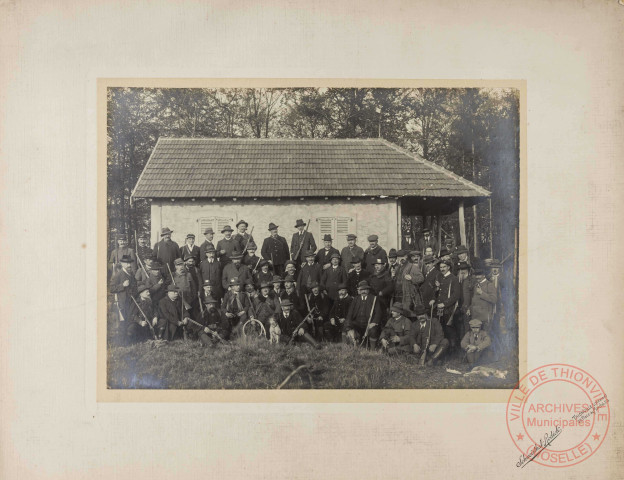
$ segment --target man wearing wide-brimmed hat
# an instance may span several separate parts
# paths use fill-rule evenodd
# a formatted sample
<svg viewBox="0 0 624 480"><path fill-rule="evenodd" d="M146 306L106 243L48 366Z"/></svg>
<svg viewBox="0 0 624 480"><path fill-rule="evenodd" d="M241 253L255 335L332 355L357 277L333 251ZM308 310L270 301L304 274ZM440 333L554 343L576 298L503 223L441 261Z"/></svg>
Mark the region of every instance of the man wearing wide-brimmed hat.
<svg viewBox="0 0 624 480"><path fill-rule="evenodd" d="M301 269L297 280L297 284L299 291L299 295L302 297L310 292L310 287L313 282L321 283L322 269L320 265L315 262L315 253L309 249L304 255L306 262Z"/></svg>
<svg viewBox="0 0 624 480"><path fill-rule="evenodd" d="M254 238L247 231L249 225L245 220L241 219L236 223L235 228L237 229L237 233L233 237L238 244L239 245L237 250L243 253L245 257L248 250L248 244L254 243Z"/></svg>
<svg viewBox="0 0 624 480"><path fill-rule="evenodd" d="M258 264L258 267L255 273L254 277L255 285L259 288L262 283L271 283L273 276L272 272L270 270L270 263L263 259L262 258Z"/></svg>
<svg viewBox="0 0 624 480"><path fill-rule="evenodd" d="M347 333L343 331L343 328L353 297L348 294L348 286L345 282L338 286L338 296L334 302L328 314L328 320L324 325L324 332L326 340L330 342L339 342L343 340L342 336Z"/></svg>
<svg viewBox="0 0 624 480"><path fill-rule="evenodd" d="M221 231L224 237L218 241L216 246L217 256L223 268L226 265L231 262L231 256L234 251L241 251L238 242L232 237L233 230L230 225L225 225Z"/></svg>
<svg viewBox="0 0 624 480"><path fill-rule="evenodd" d="M410 343L410 332L412 324L410 320L405 315L405 310L398 304L394 304L390 309L391 317L386 324L381 333L380 339L382 347L389 353L409 352L411 348Z"/></svg>
<svg viewBox="0 0 624 480"><path fill-rule="evenodd" d="M253 302L253 307L256 315L256 319L260 321L264 326L268 337L269 335L269 318L273 316L280 311L278 298L271 297L270 293L272 285L270 282L262 282L259 286L259 293Z"/></svg>
<svg viewBox="0 0 624 480"><path fill-rule="evenodd" d="M457 276L459 272L459 264L462 262L467 263L470 268L469 250L463 245L459 245L455 250L454 254L452 256L453 261L454 265L453 266L452 273Z"/></svg>
<svg viewBox="0 0 624 480"><path fill-rule="evenodd" d="M358 283L358 292L350 306L344 326L344 330L346 333L346 342L359 344L365 335L368 339L370 348L375 348L380 334L381 312L381 308L370 291L370 284L365 280Z"/></svg>
<svg viewBox="0 0 624 480"><path fill-rule="evenodd" d="M252 277L248 267L242 264L242 253L238 251L234 251L230 256L231 262L225 265L222 272L222 285L224 290L226 290L230 284L231 279L236 277L240 282L243 285L249 281L253 283Z"/></svg>
<svg viewBox="0 0 624 480"><path fill-rule="evenodd" d="M238 278L234 277L229 281L229 289L224 296L222 303L222 312L231 324L233 332L239 337L242 333L242 328L244 324L250 316L251 306L251 302L248 295L241 292L241 284Z"/></svg>
<svg viewBox="0 0 624 480"><path fill-rule="evenodd" d="M306 224L302 219L297 219L295 226L297 230L292 237L290 251L292 256L292 260L295 261L296 267L298 270L305 261L305 252L310 251L308 250L316 251L317 247L312 233L305 230Z"/></svg>
<svg viewBox="0 0 624 480"><path fill-rule="evenodd" d="M357 238L356 234L347 234L347 246L344 247L340 253L341 257L341 262L342 266L346 269L348 274L353 268L352 262L354 258L364 259L364 250L360 246L356 244Z"/></svg>
<svg viewBox="0 0 624 480"><path fill-rule="evenodd" d="M269 262L275 274L283 276L285 263L289 260L290 256L288 245L286 239L278 235L278 228L279 226L271 222L268 227L270 234L270 236L264 239L263 245L261 251L262 257Z"/></svg>
<svg viewBox="0 0 624 480"><path fill-rule="evenodd" d="M214 231L212 227L206 227L203 232L205 238L204 242L200 246L200 258L202 263L206 257L205 252L209 247L215 249L216 253L216 248L213 242L214 238Z"/></svg>
<svg viewBox="0 0 624 480"><path fill-rule="evenodd" d="M424 228L422 231L422 237L418 241L418 250L424 253L427 247L431 247L433 254L436 254L438 249L437 241L433 236L430 228Z"/></svg>
<svg viewBox="0 0 624 480"><path fill-rule="evenodd" d="M201 259L201 253L199 247L195 243L195 235L192 233L188 233L185 240L185 245L180 248L180 258L186 260L187 257L193 257L195 261L195 266L199 266Z"/></svg>
<svg viewBox="0 0 624 480"><path fill-rule="evenodd" d="M247 251L243 258L242 263L248 267L252 275L257 271L261 258L256 255L257 245L251 240L247 246Z"/></svg>
<svg viewBox="0 0 624 480"><path fill-rule="evenodd" d="M174 232L167 227L163 227L161 230L161 240L154 245L153 252L166 269L166 265L173 269L175 259L180 258L180 248L178 244L171 240L171 234Z"/></svg>
<svg viewBox="0 0 624 480"><path fill-rule="evenodd" d="M214 246L208 245L205 250L205 257L200 265L200 277L204 285L208 281L211 286L211 295L218 300L222 299L223 293L223 289L221 283L222 280L221 265L216 258L216 250Z"/></svg>
<svg viewBox="0 0 624 480"><path fill-rule="evenodd" d="M324 248L319 250L316 255L316 260L319 265L321 265L324 270L330 267L331 261L331 257L334 253L340 255L339 251L332 246L333 239L330 234L326 234L323 239L324 244Z"/></svg>

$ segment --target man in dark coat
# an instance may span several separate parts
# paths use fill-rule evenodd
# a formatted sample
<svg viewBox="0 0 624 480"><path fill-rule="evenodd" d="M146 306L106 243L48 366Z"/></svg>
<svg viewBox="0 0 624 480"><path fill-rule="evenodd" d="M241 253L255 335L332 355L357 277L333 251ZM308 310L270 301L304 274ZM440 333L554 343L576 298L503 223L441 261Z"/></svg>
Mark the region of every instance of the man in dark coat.
<svg viewBox="0 0 624 480"><path fill-rule="evenodd" d="M280 295L281 300L288 299L292 302L293 306L297 311L302 312L306 310L303 300L299 295L295 287L295 278L291 275L287 275L284 279L284 288Z"/></svg>
<svg viewBox="0 0 624 480"><path fill-rule="evenodd" d="M297 219L295 227L298 231L294 233L292 237L290 251L298 272L305 260L305 253L310 250L316 251L317 247L312 233L305 230L306 224L302 219Z"/></svg>
<svg viewBox="0 0 624 480"><path fill-rule="evenodd" d="M370 235L368 238L369 246L366 250L364 254L363 261L363 268L367 271L372 275L374 272L374 265L378 258L382 260L384 264L387 264L387 253L382 247L378 245L378 235Z"/></svg>
<svg viewBox="0 0 624 480"><path fill-rule="evenodd" d="M188 321L187 328L192 339L198 339L203 346L214 346L222 341L226 341L230 338L231 328L230 323L221 313L217 307L218 301L209 295L203 302L204 304L200 318L197 321L200 325Z"/></svg>
<svg viewBox="0 0 624 480"><path fill-rule="evenodd" d="M347 282L347 273L344 267L340 265L340 255L335 251L331 256L331 266L323 271L321 279L321 284L327 293L332 302L335 301L338 296L338 286Z"/></svg>
<svg viewBox="0 0 624 480"><path fill-rule="evenodd" d="M173 269L175 259L180 258L180 249L178 244L171 240L171 234L174 232L167 227L161 228L161 240L154 245L153 252L166 269L168 264L171 269Z"/></svg>
<svg viewBox="0 0 624 480"><path fill-rule="evenodd" d="M442 275L436 267L437 261L431 256L425 256L423 260L424 266L424 275L425 279L420 288L421 296L426 310L431 318L435 318L436 309L435 305L435 301Z"/></svg>
<svg viewBox="0 0 624 480"><path fill-rule="evenodd" d="M250 241L247 247L247 253L243 258L242 263L248 267L253 276L258 269L260 263L262 259L256 255L257 247L254 241Z"/></svg>
<svg viewBox="0 0 624 480"><path fill-rule="evenodd" d="M341 264L347 271L348 274L353 268L352 262L355 258L362 259L364 258L364 250L360 246L356 245L357 236L354 234L347 234L347 246L344 247L341 252Z"/></svg>
<svg viewBox="0 0 624 480"><path fill-rule="evenodd" d="M132 320L129 324L127 332L130 343L138 343L149 339L153 339L152 329L156 329L158 324L158 319L155 313L150 295L149 287L139 284L137 292L139 297L136 304L132 305L133 309Z"/></svg>
<svg viewBox="0 0 624 480"><path fill-rule="evenodd" d="M215 249L216 253L216 247L213 242L214 238L214 231L210 226L204 230L205 241L200 245L200 258L202 263L206 257L205 254L206 250L209 248Z"/></svg>
<svg viewBox="0 0 624 480"><path fill-rule="evenodd" d="M229 285L229 289L224 296L222 303L222 312L229 321L232 327L233 332L239 337L242 333L242 328L244 324L248 319L250 317L251 303L249 296L240 291L241 286L240 281L236 278L232 278Z"/></svg>
<svg viewBox="0 0 624 480"><path fill-rule="evenodd" d="M145 283L150 274L151 268L155 259L157 261L156 257L152 254L144 259L138 266L135 273L135 278L138 284Z"/></svg>
<svg viewBox="0 0 624 480"><path fill-rule="evenodd" d="M417 319L412 325L410 332L410 344L415 355L421 356L426 353L426 359L428 355L427 365L432 365L440 361L447 350L450 342L444 336L442 327L437 319L428 318L424 306L418 306L415 312Z"/></svg>
<svg viewBox="0 0 624 480"><path fill-rule="evenodd" d="M288 245L286 239L278 235L278 226L271 222L268 228L270 236L264 239L263 245L261 251L262 257L270 263L275 274L282 276L284 272L284 267L287 260L289 260L290 256Z"/></svg>
<svg viewBox="0 0 624 480"><path fill-rule="evenodd" d="M225 265L222 272L222 285L224 290L226 290L230 284L231 279L236 277L240 281L242 285L245 285L248 281L254 283L248 267L242 264L242 253L235 251L230 255L231 262Z"/></svg>
<svg viewBox="0 0 624 480"><path fill-rule="evenodd" d="M347 314L353 298L348 293L348 287L346 283L343 283L338 286L338 296L333 305L328 315L329 319L324 325L324 332L326 340L330 342L340 342L342 339L344 322L346 321Z"/></svg>
<svg viewBox="0 0 624 480"><path fill-rule="evenodd" d="M149 256L150 258L154 251L149 247L148 240L148 236L144 234L138 235L138 244L137 248L138 258L144 263Z"/></svg>
<svg viewBox="0 0 624 480"><path fill-rule="evenodd" d="M328 320L328 316L331 306L331 302L326 293L322 291L320 285L315 282L311 286L311 290L309 295L304 296L305 310L306 308L305 315L313 311L313 336L317 341L321 341L324 336L323 325Z"/></svg>
<svg viewBox="0 0 624 480"><path fill-rule="evenodd" d="M420 289L419 288L424 281L424 277L419 266L411 261L408 254L404 249L397 252L400 267L397 272L394 283L394 301L401 304L405 310L413 310L417 305L422 304Z"/></svg>
<svg viewBox="0 0 624 480"><path fill-rule="evenodd" d="M366 280L370 277L370 273L362 268L362 260L359 258L354 258L351 263L352 268L348 275L347 283L350 295L353 296L357 295L357 291L358 285L361 281Z"/></svg>
<svg viewBox="0 0 624 480"><path fill-rule="evenodd" d="M216 246L217 256L221 264L222 268L224 268L226 264L230 263L232 254L236 251L240 251L239 242L234 239L232 235L233 230L230 225L226 225L221 232L225 237L218 241Z"/></svg>
<svg viewBox="0 0 624 480"><path fill-rule="evenodd" d="M189 317L188 313L184 310L179 288L173 284L170 284L167 289L167 295L160 301L159 306L160 315L162 320L161 333L162 338L169 341L182 337L184 325L184 320Z"/></svg>
<svg viewBox="0 0 624 480"><path fill-rule="evenodd" d="M315 262L315 255L313 251L309 251L305 253L306 264L302 267L297 280L297 284L300 296L310 293L311 285L315 282L320 284L322 275L322 269L320 265Z"/></svg>
<svg viewBox="0 0 624 480"><path fill-rule="evenodd" d="M205 258L200 265L200 276L203 284L209 281L212 288L212 296L218 300L222 299L223 293L223 288L221 284L222 277L220 264L216 259L216 251L214 247L208 246L205 252Z"/></svg>
<svg viewBox="0 0 624 480"><path fill-rule="evenodd" d="M410 338L409 336L412 324L410 320L405 316L406 312L399 304L394 304L390 309L391 317L386 324L381 333L380 339L383 349L388 353L410 352L412 348L410 344Z"/></svg>
<svg viewBox="0 0 624 480"><path fill-rule="evenodd" d="M255 312L256 318L258 320L264 325L268 339L270 327L269 319L281 311L278 299L270 296L271 284L267 282L263 282L260 286L260 292L253 302L253 308Z"/></svg>
<svg viewBox="0 0 624 480"><path fill-rule="evenodd" d="M459 342L457 335L457 331L453 322L454 315L460 296L460 286L457 277L451 274L452 262L449 260L444 260L440 262L440 272L442 275L436 301L436 315L440 321L446 338L448 339L452 350L456 348Z"/></svg>
<svg viewBox="0 0 624 480"><path fill-rule="evenodd" d="M162 268L162 264L157 260L152 261L148 271L149 277L139 284L146 286L149 290L151 298L155 311L160 301L166 294L168 283L163 276L161 268Z"/></svg>
<svg viewBox="0 0 624 480"><path fill-rule="evenodd" d="M254 243L254 238L247 232L248 224L246 221L241 219L236 225L237 233L233 236L234 240L238 243L238 251L242 252L244 256L246 255L248 248L247 248L249 244Z"/></svg>
<svg viewBox="0 0 624 480"><path fill-rule="evenodd" d="M371 288L371 293L377 296L382 320L380 328L384 326L387 318L388 307L390 306L391 301L394 290L394 285L389 272L380 257L375 264L375 273L368 278Z"/></svg>
<svg viewBox="0 0 624 480"><path fill-rule="evenodd" d="M424 253L427 247L431 247L434 255L437 254L438 250L437 240L433 236L431 231L428 227L422 230L422 237L418 241L418 250Z"/></svg>
<svg viewBox="0 0 624 480"><path fill-rule="evenodd" d="M391 248L388 253L388 269L393 280L396 278L396 274L400 267L398 260L397 249Z"/></svg>
<svg viewBox="0 0 624 480"><path fill-rule="evenodd" d="M331 261L331 257L334 253L340 255L339 251L332 246L333 239L332 239L331 235L325 235L323 239L324 244L324 248L318 251L316 255L316 261L324 270L330 267Z"/></svg>
<svg viewBox="0 0 624 480"><path fill-rule="evenodd" d="M125 338L127 328L131 319L133 304L131 297L135 296L137 292L137 285L132 267L132 259L127 255L120 258L120 262L121 268L112 275L109 286L109 292L114 294L114 310L119 322L120 334Z"/></svg>
<svg viewBox="0 0 624 480"><path fill-rule="evenodd" d="M136 257L134 250L127 245L127 241L124 235L118 235L116 240L118 246L111 253L108 264L110 272L113 273L121 268L120 261L122 257L126 256L130 258L132 267L136 271L137 262Z"/></svg>
<svg viewBox="0 0 624 480"><path fill-rule="evenodd" d="M193 257L195 262L196 267L201 263L200 249L195 243L195 234L190 233L186 236L185 245L180 248L180 258L185 260L189 257Z"/></svg>
<svg viewBox="0 0 624 480"><path fill-rule="evenodd" d="M187 315L193 319L198 317L199 313L199 300L197 295L199 286L196 282L196 280L186 267L185 262L181 259L176 259L174 263L175 269L173 276L172 283L176 285L180 290L180 295Z"/></svg>
<svg viewBox="0 0 624 480"><path fill-rule="evenodd" d="M292 337L296 343L306 342L318 349L321 347L309 333L312 320L310 317L307 321L303 321L305 317L302 317L293 307L292 303L288 300L284 300L281 305L280 312L275 319L281 332L280 337L280 343L287 343Z"/></svg>
<svg viewBox="0 0 624 480"><path fill-rule="evenodd" d="M273 274L270 270L270 264L266 260L262 259L258 265L258 268L255 273L255 278L254 278L256 286L259 287L263 283L271 283L273 278Z"/></svg>
<svg viewBox="0 0 624 480"><path fill-rule="evenodd" d="M350 306L343 329L346 332L347 342L357 345L366 334L369 340L370 348L375 348L380 333L381 315L381 310L375 296L370 293L370 286L367 281L362 281L358 286L358 294L354 298Z"/></svg>

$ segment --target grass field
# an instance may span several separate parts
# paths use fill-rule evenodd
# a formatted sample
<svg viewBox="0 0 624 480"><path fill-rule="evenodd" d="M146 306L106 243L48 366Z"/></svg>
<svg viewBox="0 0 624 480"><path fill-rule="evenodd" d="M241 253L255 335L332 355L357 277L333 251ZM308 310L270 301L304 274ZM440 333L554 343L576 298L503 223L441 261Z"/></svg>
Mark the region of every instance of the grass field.
<svg viewBox="0 0 624 480"><path fill-rule="evenodd" d="M151 342L124 347L110 347L108 351L108 387L117 389L273 389L280 385L292 371L301 365L308 365L296 373L283 388L294 389L344 389L459 388L512 388L517 380L518 370L510 360L502 360L491 366L508 371L506 379L476 376L464 376L446 372L446 366L467 373L468 367L457 359L448 360L445 366L420 367L416 355L393 356L340 344L326 344L322 350L316 350L306 345L271 345L266 340L245 338L211 348L202 347L198 342L175 341L157 347Z"/></svg>

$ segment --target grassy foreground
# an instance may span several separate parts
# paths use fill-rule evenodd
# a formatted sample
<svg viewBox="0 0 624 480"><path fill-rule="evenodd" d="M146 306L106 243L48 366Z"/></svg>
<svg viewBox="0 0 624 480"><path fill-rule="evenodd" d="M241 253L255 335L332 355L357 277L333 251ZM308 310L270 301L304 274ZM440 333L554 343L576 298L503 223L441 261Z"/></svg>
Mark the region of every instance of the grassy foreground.
<svg viewBox="0 0 624 480"><path fill-rule="evenodd" d="M416 389L437 388L512 388L517 378L517 369L509 362L502 361L492 366L510 371L505 379L476 376L463 376L446 372L446 367L468 372L468 367L457 360L450 360L444 366L419 367L417 357L412 355L393 356L340 344L326 344L322 350L317 351L305 345L271 345L266 340L246 338L211 348L202 347L198 342L175 341L158 347L151 342L124 347L111 347L108 351L108 387L118 389L272 389L280 385L293 370L304 364L309 367L297 372L282 389L391 389L412 388Z"/></svg>

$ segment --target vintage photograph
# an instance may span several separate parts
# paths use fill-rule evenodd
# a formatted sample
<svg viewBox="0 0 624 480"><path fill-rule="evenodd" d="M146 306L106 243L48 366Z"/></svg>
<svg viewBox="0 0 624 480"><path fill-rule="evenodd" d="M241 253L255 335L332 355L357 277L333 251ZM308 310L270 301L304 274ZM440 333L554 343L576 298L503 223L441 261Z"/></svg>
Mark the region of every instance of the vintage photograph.
<svg viewBox="0 0 624 480"><path fill-rule="evenodd" d="M106 383L108 389L511 389L519 378L518 288L520 145L520 90L511 87L455 88L168 88L108 87L106 104L107 218L107 303L106 330Z"/></svg>

